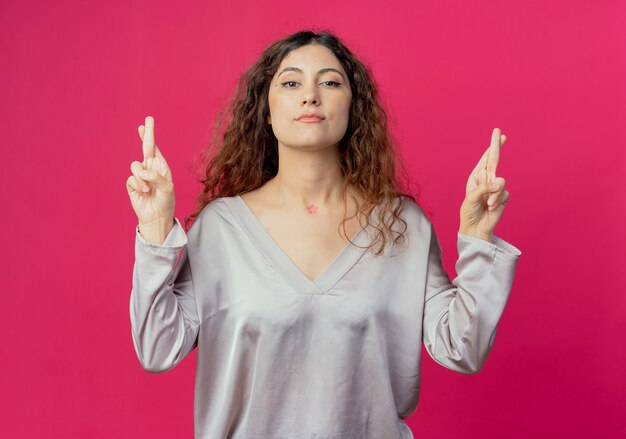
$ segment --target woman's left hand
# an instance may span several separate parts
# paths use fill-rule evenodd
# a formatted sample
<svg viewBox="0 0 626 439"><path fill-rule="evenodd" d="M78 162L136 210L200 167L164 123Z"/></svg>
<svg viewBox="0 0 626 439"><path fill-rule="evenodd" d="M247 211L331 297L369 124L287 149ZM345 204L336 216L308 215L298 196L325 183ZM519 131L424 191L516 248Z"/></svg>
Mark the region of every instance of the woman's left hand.
<svg viewBox="0 0 626 439"><path fill-rule="evenodd" d="M501 177L496 177L496 170L500 154L500 149L506 140L506 136L501 134L500 128L495 128L492 133L491 143L470 175L466 187L466 196L462 204L460 212L460 227L459 232L466 235L473 236L491 242L493 231L498 222L509 199L509 193L505 188L505 180Z"/></svg>

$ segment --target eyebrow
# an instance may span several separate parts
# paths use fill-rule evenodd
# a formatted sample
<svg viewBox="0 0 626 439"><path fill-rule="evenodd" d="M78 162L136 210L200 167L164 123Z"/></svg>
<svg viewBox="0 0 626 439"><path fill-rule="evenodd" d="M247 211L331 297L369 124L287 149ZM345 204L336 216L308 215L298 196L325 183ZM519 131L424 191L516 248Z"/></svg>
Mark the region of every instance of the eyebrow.
<svg viewBox="0 0 626 439"><path fill-rule="evenodd" d="M277 77L277 78L284 73L288 71L293 71L301 73L303 73L303 70L297 67L286 67L281 71ZM328 68L319 69L318 74L327 73L325 72L333 71L341 75L344 79L345 81L345 76L338 70L337 69L328 67Z"/></svg>

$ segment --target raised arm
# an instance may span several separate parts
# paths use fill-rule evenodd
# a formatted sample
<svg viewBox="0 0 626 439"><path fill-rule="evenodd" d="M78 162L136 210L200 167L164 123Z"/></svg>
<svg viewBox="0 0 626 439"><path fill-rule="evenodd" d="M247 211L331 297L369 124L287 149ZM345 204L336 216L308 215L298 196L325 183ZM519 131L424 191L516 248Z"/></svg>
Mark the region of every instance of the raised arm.
<svg viewBox="0 0 626 439"><path fill-rule="evenodd" d="M130 312L133 342L139 359L145 370L152 372L163 372L173 367L185 357L196 345L199 323L190 265L187 252L187 237L180 223L173 217L175 204L174 187L170 169L154 140L154 119L148 116L145 121L145 126L140 126L138 130L142 141L143 162L134 161L131 165L132 174L127 180L126 185L132 206L138 218L135 241L135 260L130 301Z"/></svg>
<svg viewBox="0 0 626 439"><path fill-rule="evenodd" d="M510 292L518 260L521 253L518 249L492 234L509 199L509 192L504 189L505 179L495 176L501 148L506 139L499 128L492 130L491 143L468 178L465 198L460 211L460 229L457 236L458 258L456 265L457 276L451 284L442 266L442 251L431 223L431 228L426 287L426 293L423 323L423 340L427 350L434 360L453 370L464 373L478 373L484 365L494 341L498 322L502 314Z"/></svg>

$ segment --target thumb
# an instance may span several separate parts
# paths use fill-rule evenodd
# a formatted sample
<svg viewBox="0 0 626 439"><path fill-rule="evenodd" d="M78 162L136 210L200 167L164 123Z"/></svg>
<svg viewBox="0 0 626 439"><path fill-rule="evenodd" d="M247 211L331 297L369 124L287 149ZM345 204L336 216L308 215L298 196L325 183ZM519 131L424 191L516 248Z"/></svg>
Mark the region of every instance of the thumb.
<svg viewBox="0 0 626 439"><path fill-rule="evenodd" d="M478 185L471 191L467 194L467 198L473 202L477 202L481 201L485 196L490 194L499 190L501 186L497 183L483 182L482 184Z"/></svg>
<svg viewBox="0 0 626 439"><path fill-rule="evenodd" d="M142 179L149 182L156 184L157 188L163 191L167 192L173 190L173 183L164 177L159 173L155 171L147 170L142 170L139 174Z"/></svg>

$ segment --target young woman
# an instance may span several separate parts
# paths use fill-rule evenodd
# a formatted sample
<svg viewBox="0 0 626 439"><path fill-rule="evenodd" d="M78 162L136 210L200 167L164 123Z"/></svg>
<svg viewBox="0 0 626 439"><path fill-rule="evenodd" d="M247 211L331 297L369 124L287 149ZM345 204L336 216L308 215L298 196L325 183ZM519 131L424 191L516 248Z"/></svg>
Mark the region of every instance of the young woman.
<svg viewBox="0 0 626 439"><path fill-rule="evenodd" d="M302 31L271 44L243 77L230 108L225 128L216 138L218 148L208 164L196 211L186 220L194 222L186 232L174 214L175 199L171 172L154 139L154 120L149 116L138 130L143 143L143 162L133 161L127 189L138 220L130 309L133 342L141 364L150 373L170 370L196 347L195 438L412 438L404 419L415 411L419 396L421 340L434 361L463 374L480 372L493 344L497 326L511 288L520 250L492 234L509 198L504 179L495 175L503 135L495 128L489 146L468 179L458 235L457 277L452 284L442 267L441 249L431 223L413 197L400 191L397 158L376 89L365 66L331 33Z"/></svg>

